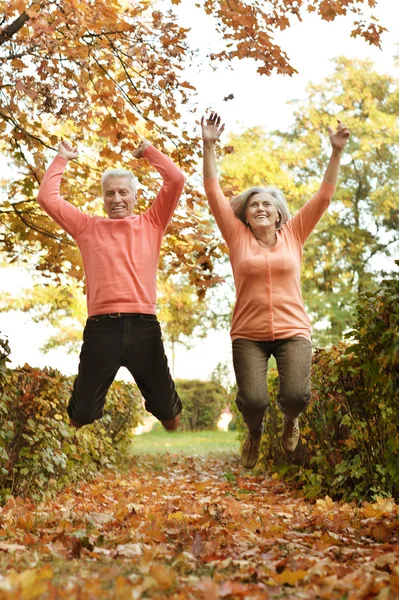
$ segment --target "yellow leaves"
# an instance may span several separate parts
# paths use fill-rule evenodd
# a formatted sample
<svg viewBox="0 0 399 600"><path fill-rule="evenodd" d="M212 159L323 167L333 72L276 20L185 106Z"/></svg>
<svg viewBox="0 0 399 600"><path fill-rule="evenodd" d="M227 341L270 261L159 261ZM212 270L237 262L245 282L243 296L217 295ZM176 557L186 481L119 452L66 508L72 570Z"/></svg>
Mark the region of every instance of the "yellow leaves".
<svg viewBox="0 0 399 600"><path fill-rule="evenodd" d="M365 518L371 518L375 517L380 518L384 516L389 515L395 512L396 506L392 498L377 497L375 503L366 502L362 505L361 512Z"/></svg>
<svg viewBox="0 0 399 600"><path fill-rule="evenodd" d="M39 600L46 592L48 588L47 582L53 577L53 571L51 565L47 565L39 569L28 569L19 573L12 571L8 576L1 580L0 585L0 590L20 590L20 594L19 598L22 600Z"/></svg>
<svg viewBox="0 0 399 600"><path fill-rule="evenodd" d="M176 512L169 514L167 518L169 520L167 521L182 523L186 518L184 514L180 511L176 511Z"/></svg>
<svg viewBox="0 0 399 600"><path fill-rule="evenodd" d="M318 510L325 511L329 511L334 510L337 506L337 505L329 496L325 496L325 498L323 499L318 499L316 502L316 507Z"/></svg>
<svg viewBox="0 0 399 600"><path fill-rule="evenodd" d="M308 570L303 570L293 571L289 569L285 569L283 572L275 575L273 575L273 580L282 585L294 586L308 575Z"/></svg>

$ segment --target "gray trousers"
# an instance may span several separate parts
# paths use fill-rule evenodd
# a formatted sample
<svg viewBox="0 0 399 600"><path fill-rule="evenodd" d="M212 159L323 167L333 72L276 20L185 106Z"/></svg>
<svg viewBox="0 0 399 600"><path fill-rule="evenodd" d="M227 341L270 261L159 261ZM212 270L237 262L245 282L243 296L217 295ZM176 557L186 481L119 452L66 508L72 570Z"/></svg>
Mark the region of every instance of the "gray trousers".
<svg viewBox="0 0 399 600"><path fill-rule="evenodd" d="M297 417L307 406L310 396L310 376L312 356L311 342L303 337L296 337L292 338L270 341L253 341L241 338L233 340L233 361L237 384L237 392L236 403L246 423L251 434L255 436L259 433L265 412L270 402L267 385L268 361L272 354L276 360L279 377L279 391L277 402L280 409L284 414L290 417Z"/></svg>

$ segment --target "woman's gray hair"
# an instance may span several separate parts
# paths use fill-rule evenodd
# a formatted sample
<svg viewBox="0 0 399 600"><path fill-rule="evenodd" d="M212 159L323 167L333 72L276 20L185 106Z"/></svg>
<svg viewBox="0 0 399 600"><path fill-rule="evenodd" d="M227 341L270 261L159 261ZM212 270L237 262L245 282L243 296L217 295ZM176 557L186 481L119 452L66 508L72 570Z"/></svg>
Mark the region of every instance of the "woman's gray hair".
<svg viewBox="0 0 399 600"><path fill-rule="evenodd" d="M279 215L279 221L275 228L278 230L290 219L290 214L285 196L279 189L272 187L253 187L234 197L230 201L230 203L236 216L247 226L246 215L248 203L251 197L259 193L268 193L273 197L275 206Z"/></svg>
<svg viewBox="0 0 399 600"><path fill-rule="evenodd" d="M125 177L129 182L129 186L132 192L136 195L137 192L136 179L133 173L129 171L122 168L113 169L107 170L102 174L101 181L102 190L103 192L105 182L110 178L115 177Z"/></svg>

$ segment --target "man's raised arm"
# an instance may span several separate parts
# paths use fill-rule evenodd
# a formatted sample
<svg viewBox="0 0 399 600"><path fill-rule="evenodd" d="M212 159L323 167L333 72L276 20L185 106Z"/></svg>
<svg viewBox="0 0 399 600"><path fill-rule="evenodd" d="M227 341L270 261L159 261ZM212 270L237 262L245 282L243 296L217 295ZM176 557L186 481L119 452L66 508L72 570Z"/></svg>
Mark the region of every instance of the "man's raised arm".
<svg viewBox="0 0 399 600"><path fill-rule="evenodd" d="M85 214L64 199L60 194L60 186L63 174L69 160L73 159L78 157L78 151L65 141L59 144L57 155L46 172L41 183L37 199L40 205L51 218L73 237L76 237L87 225L91 217Z"/></svg>
<svg viewBox="0 0 399 600"><path fill-rule="evenodd" d="M183 189L185 179L183 174L170 158L161 152L154 148L148 140L145 140L134 154L135 158L141 158L143 155L160 174L163 180L163 185L156 198L149 209L146 214L160 226L165 230L169 223L177 205Z"/></svg>

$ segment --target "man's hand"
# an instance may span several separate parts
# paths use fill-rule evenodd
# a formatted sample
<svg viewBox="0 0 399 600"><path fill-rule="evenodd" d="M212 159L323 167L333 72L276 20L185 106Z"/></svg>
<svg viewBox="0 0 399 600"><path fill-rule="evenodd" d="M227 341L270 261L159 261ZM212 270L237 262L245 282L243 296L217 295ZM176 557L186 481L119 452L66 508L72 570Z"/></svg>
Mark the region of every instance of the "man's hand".
<svg viewBox="0 0 399 600"><path fill-rule="evenodd" d="M333 150L337 152L342 153L343 150L350 136L350 132L348 128L338 120L338 125L335 133L331 127L327 128L329 134L330 140Z"/></svg>
<svg viewBox="0 0 399 600"><path fill-rule="evenodd" d="M64 141L62 141L58 146L58 156L60 156L68 160L75 159L78 157L78 149L71 146L68 142Z"/></svg>
<svg viewBox="0 0 399 600"><path fill-rule="evenodd" d="M133 152L133 156L138 159L142 157L143 157L144 151L145 151L147 147L151 145L151 142L148 140L144 139L141 143L139 147Z"/></svg>

